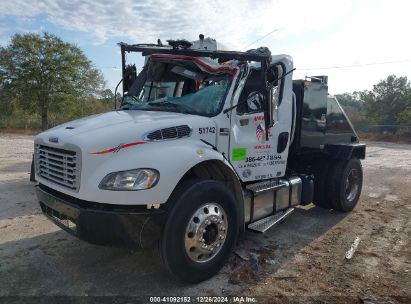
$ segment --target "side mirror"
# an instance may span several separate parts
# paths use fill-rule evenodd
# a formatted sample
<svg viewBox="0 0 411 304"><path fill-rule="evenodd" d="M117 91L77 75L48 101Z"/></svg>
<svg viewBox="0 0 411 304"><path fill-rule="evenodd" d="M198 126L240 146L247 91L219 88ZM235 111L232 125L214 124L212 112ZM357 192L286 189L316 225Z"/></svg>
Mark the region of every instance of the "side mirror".
<svg viewBox="0 0 411 304"><path fill-rule="evenodd" d="M261 86L262 84L261 91L264 92L264 98L263 103L264 115L266 141L267 140L269 139L269 131L268 131L273 125L272 101L272 96L271 92L270 85L267 80L268 80L268 71L270 71L270 66L269 68L268 63L263 61L262 63L261 61L261 75L262 79Z"/></svg>
<svg viewBox="0 0 411 304"><path fill-rule="evenodd" d="M266 72L266 88L265 88L267 92L266 97L267 102L266 107L267 105L266 122L266 127L270 128L274 125L275 119L275 114L280 103L282 85L284 75L283 70L283 66L280 64L270 65Z"/></svg>
<svg viewBox="0 0 411 304"><path fill-rule="evenodd" d="M273 113L274 109L273 104L273 92L272 94L273 88L267 88L267 94L268 118L268 122L267 127L270 128L274 125L274 117Z"/></svg>
<svg viewBox="0 0 411 304"><path fill-rule="evenodd" d="M264 111L265 125L266 131L274 125L274 110L277 111L277 107L281 104L281 100L283 95L283 89L284 77L289 74L293 72L295 68L287 72L286 73L285 66L281 63L277 63L267 66L267 62L262 62L262 75L263 85L262 89L265 94ZM268 140L268 132L266 132L266 140Z"/></svg>
<svg viewBox="0 0 411 304"><path fill-rule="evenodd" d="M266 140L270 139L269 138L269 134L268 130L272 127L274 123L273 118L272 98L271 89L269 89L266 85L264 92L264 100L263 104L264 114Z"/></svg>

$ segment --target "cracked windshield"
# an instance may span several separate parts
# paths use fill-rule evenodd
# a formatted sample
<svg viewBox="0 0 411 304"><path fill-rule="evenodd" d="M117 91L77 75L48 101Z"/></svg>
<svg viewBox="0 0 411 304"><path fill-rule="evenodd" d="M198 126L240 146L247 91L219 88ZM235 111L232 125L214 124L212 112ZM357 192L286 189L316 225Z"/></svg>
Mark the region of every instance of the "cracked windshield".
<svg viewBox="0 0 411 304"><path fill-rule="evenodd" d="M211 74L199 69L196 65L191 62L179 65L175 64L158 62L153 61L139 74L129 91L124 97L122 104L122 109L129 110L140 110L159 111L176 112L206 116L215 116L220 112L224 102L224 98L230 83L230 75L226 73L224 74ZM191 65L191 68L187 68L183 65Z"/></svg>

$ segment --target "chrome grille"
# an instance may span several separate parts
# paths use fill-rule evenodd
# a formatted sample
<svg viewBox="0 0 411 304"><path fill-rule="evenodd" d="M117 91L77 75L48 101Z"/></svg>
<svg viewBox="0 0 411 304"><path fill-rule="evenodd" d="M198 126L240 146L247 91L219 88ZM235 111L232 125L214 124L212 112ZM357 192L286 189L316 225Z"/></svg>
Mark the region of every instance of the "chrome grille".
<svg viewBox="0 0 411 304"><path fill-rule="evenodd" d="M35 162L36 173L41 177L49 181L73 190L78 190L79 186L79 178L78 157L75 151L68 150L37 144L35 146L35 152L36 164Z"/></svg>
<svg viewBox="0 0 411 304"><path fill-rule="evenodd" d="M144 138L144 140L153 141L176 139L190 136L191 132L191 128L187 125L181 125L179 126L171 127L157 130L155 131L149 132Z"/></svg>

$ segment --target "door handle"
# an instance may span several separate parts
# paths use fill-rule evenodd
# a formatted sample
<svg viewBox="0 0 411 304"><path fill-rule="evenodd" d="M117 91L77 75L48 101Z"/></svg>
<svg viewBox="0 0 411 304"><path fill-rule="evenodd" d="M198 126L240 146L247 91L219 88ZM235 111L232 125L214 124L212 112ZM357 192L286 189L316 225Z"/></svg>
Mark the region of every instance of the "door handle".
<svg viewBox="0 0 411 304"><path fill-rule="evenodd" d="M289 133L287 132L283 132L279 134L278 139L277 149L277 153L281 153L286 149L288 142Z"/></svg>

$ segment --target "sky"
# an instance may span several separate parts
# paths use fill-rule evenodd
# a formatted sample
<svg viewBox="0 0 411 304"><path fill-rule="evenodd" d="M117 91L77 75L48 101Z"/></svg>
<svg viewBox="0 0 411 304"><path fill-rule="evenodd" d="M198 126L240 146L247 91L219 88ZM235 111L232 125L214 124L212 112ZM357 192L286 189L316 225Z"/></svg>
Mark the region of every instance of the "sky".
<svg viewBox="0 0 411 304"><path fill-rule="evenodd" d="M0 46L6 46L10 41L10 37L15 34L50 32L71 43L78 45L97 68L101 70L107 82L107 87L113 90L121 75L121 60L118 42L137 43L155 43L159 37L164 43L167 39L178 39L197 40L200 33L213 38L227 46L231 50L244 50L261 46L268 46L273 54L287 54L293 57L295 68L294 79L300 79L306 76L329 75L329 93L336 94L368 89L389 75L406 76L411 80L411 1L407 0L273 0L248 1L244 0L158 0L154 1L118 0L40 0L36 1L22 0L2 1L0 3ZM129 57L136 62L139 69L142 63L141 58Z"/></svg>

